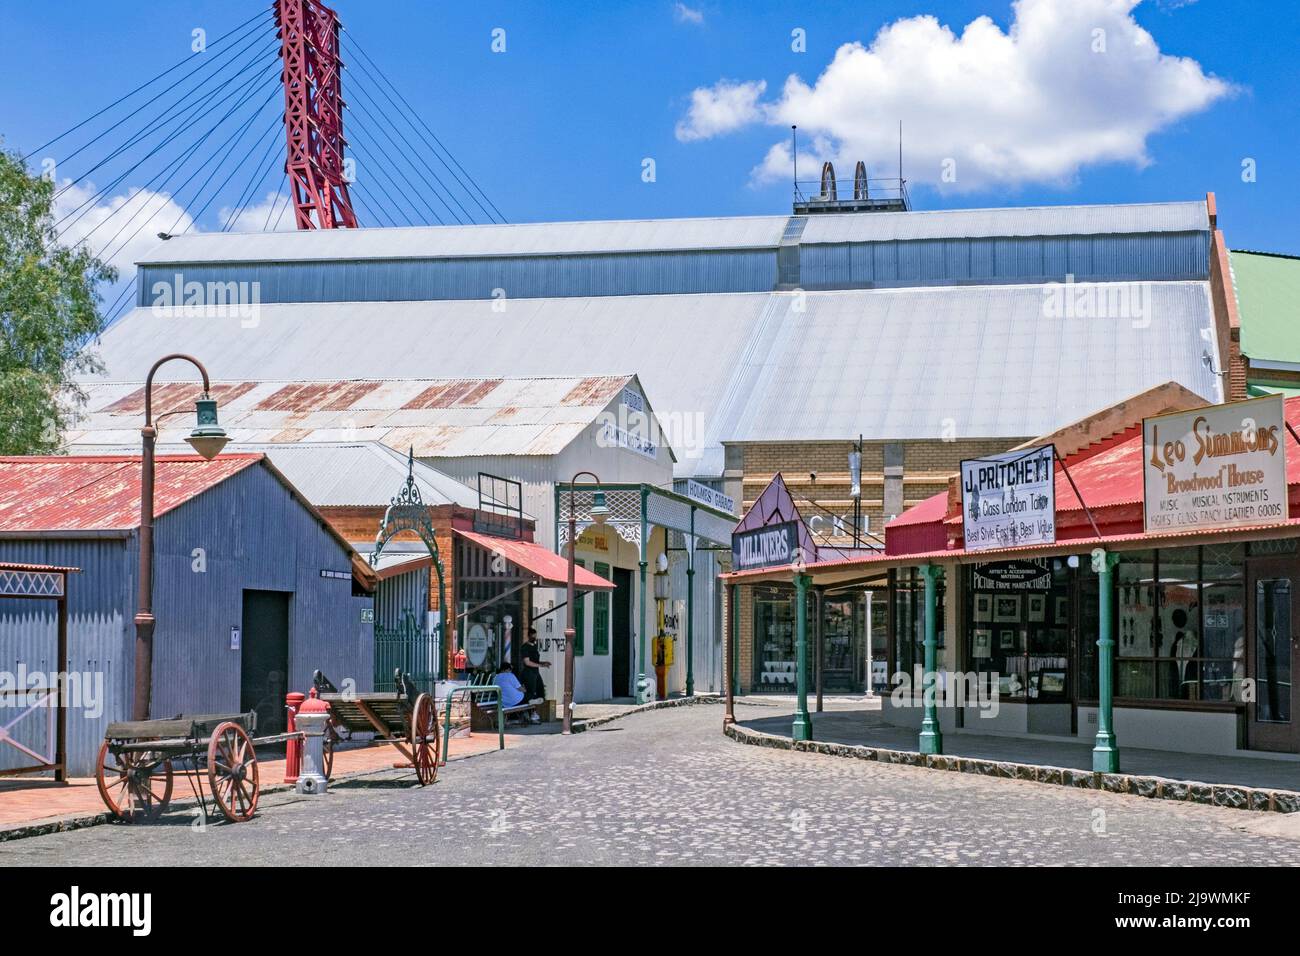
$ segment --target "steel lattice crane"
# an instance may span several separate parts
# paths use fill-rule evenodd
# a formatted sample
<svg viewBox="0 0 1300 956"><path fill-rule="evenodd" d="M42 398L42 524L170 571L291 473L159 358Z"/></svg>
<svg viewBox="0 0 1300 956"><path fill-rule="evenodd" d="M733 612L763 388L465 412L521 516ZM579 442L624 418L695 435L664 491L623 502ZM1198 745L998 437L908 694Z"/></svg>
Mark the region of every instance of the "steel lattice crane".
<svg viewBox="0 0 1300 956"><path fill-rule="evenodd" d="M281 44L284 119L287 148L286 167L298 230L356 228L357 222L344 173L345 140L342 127L341 61L339 55L339 18L334 10L315 0L276 0L275 15Z"/></svg>

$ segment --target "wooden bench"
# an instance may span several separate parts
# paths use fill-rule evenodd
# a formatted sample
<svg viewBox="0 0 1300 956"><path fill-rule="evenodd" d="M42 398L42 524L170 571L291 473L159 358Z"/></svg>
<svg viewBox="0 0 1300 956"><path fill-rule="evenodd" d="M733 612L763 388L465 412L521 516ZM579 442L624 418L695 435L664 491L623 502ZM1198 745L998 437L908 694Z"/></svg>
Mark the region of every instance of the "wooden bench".
<svg viewBox="0 0 1300 956"><path fill-rule="evenodd" d="M474 701L471 711L471 731L495 731L497 718L497 702L494 696L484 695ZM537 712L538 707L525 701L512 707L502 707L502 713L505 724L508 726L512 717L524 717L528 714Z"/></svg>

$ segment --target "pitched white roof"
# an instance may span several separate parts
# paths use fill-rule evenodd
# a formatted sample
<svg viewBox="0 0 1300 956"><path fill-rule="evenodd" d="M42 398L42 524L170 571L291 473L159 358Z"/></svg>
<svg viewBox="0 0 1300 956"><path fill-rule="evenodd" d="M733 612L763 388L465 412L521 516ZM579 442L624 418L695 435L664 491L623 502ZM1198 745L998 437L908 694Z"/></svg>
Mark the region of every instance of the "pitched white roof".
<svg viewBox="0 0 1300 956"><path fill-rule="evenodd" d="M391 396L378 422L353 412L353 427L398 426L397 400L432 370L467 379L500 376L605 376L613 368L635 369L678 460L677 474L721 474L720 442L821 440L938 438L943 436L1020 438L1038 435L1165 381L1176 381L1211 401L1221 400L1220 381L1201 356L1214 345L1208 282L1191 281L1097 285L1096 295L1131 294L1141 314L1108 318L1054 318L1045 304L1053 288L1039 285L973 286L821 292L512 299L502 314L483 301L262 304L256 328L241 328L240 319L175 319L140 308L105 333L100 350L110 381L138 383L93 393L92 413L139 384L164 341L168 349L200 355L216 380L250 383L249 404L293 381L376 382ZM266 427L319 429L322 440L341 422L339 412L293 412L295 419ZM235 427L260 428L257 417L239 418L239 398L229 401ZM486 434L468 441L481 454L486 443L497 439ZM173 364L162 371L189 379L189 370ZM285 441L263 432L246 440ZM138 421L123 419L120 428L138 429ZM386 442L404 450L406 438Z"/></svg>

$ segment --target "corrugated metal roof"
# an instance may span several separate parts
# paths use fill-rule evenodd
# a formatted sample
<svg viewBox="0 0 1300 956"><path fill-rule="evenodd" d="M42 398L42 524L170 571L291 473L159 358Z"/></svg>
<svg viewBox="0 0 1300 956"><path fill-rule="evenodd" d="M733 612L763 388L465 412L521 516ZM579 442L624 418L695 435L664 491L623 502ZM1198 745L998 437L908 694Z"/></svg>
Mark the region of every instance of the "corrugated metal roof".
<svg viewBox="0 0 1300 956"><path fill-rule="evenodd" d="M354 260L594 254L778 247L791 216L771 216L406 227L243 234L206 233L176 236L159 244L139 260L142 264L220 262ZM1205 202L1187 202L944 210L809 216L802 238L803 243L859 242L952 237L1066 235L1207 231L1209 226Z"/></svg>
<svg viewBox="0 0 1300 956"><path fill-rule="evenodd" d="M302 494L318 507L343 506L374 507L387 506L406 480L407 454L376 442L334 443L306 443L293 444L236 445L238 451L262 451ZM477 491L416 459L414 475L424 503L430 506L452 504L471 509L478 507Z"/></svg>
<svg viewBox="0 0 1300 956"><path fill-rule="evenodd" d="M454 457L489 454L546 456L558 453L583 432L635 376L627 375L392 381L214 382L214 393L229 396L219 407L221 422L236 447L325 444L332 450L298 453L313 456L301 474L289 477L317 505L339 496L374 496L373 480L360 473L354 478L341 476L345 456L352 455L346 467L374 473L378 460L355 461L365 443L378 442L400 452L413 447L418 457ZM66 435L66 444L81 449L97 446L130 446L130 432L139 426L134 397L139 388L132 384L88 384L84 417ZM182 414L161 423L159 443L182 443L191 426ZM178 408L190 407L200 391L196 383L165 385ZM463 496L448 484L436 493L450 501ZM381 500L385 501L394 492L391 486Z"/></svg>
<svg viewBox="0 0 1300 956"><path fill-rule="evenodd" d="M219 233L189 234L164 241L138 261L142 263L388 259L541 255L775 247L779 242L788 216L737 217L410 227L239 234Z"/></svg>
<svg viewBox="0 0 1300 956"><path fill-rule="evenodd" d="M531 541L501 537L456 529L456 534L492 552L535 576L541 585L563 587L567 585L568 562L565 557ZM614 586L612 582L579 566L574 568L575 587L582 590L613 590Z"/></svg>
<svg viewBox="0 0 1300 956"><path fill-rule="evenodd" d="M992 208L810 216L801 238L801 244L860 242L946 238L1053 236L1209 231L1209 220L1205 201L1158 203Z"/></svg>
<svg viewBox="0 0 1300 956"><path fill-rule="evenodd" d="M139 457L115 456L82 457L38 456L0 458L0 532L123 531L139 527L141 467ZM209 462L197 456L159 456L156 460L154 503L155 517L161 516L248 467L262 461L261 454L223 455Z"/></svg>
<svg viewBox="0 0 1300 956"><path fill-rule="evenodd" d="M448 454L513 454L520 449L556 447L583 416L572 416L553 391L546 402L499 401L491 416L426 418L422 410L400 410L428 388L429 353L394 343L436 342L438 370L464 378L538 375L607 376L609 369L634 367L678 460L677 475L722 474L722 441L837 440L860 433L870 440L957 437L1020 437L1041 434L1166 381L1175 381L1211 401L1221 400L1219 379L1201 359L1213 321L1207 281L1076 285L1076 294L1129 295L1142 314L1116 318L1052 318L1044 302L1061 285L957 286L917 289L511 300L505 313L490 314L479 301L262 305L257 328L240 328L238 318L180 321L139 308L104 334L100 350L110 380L134 384L96 386L89 408L96 413L138 386L157 354L157 341L202 355L211 373L225 381L264 381L232 400L229 413L242 442L377 439L403 451L410 442ZM251 408L286 382L328 378L385 381L349 411L299 414L252 412ZM117 429L115 436L72 431L72 442L134 443L137 420L92 415L91 430ZM442 429L472 424L486 428L453 442ZM547 416L507 415L507 408L547 405Z"/></svg>
<svg viewBox="0 0 1300 956"><path fill-rule="evenodd" d="M1144 499L1143 443L1142 426L1140 421L1096 447L1090 446L1065 458L1069 476L1058 467L1055 477L1055 500L1058 523L1068 515L1076 520L1084 513L1083 501L1091 511L1141 504ZM887 535L892 529L925 524L940 525L945 523L960 526L962 515L947 516L948 493L942 492L920 502L886 525ZM1300 485L1300 450L1293 442L1285 442L1287 483L1294 488ZM1300 397L1284 401L1284 417L1293 427L1300 426ZM1104 534L1107 529L1106 519L1098 518Z"/></svg>
<svg viewBox="0 0 1300 956"><path fill-rule="evenodd" d="M1300 364L1300 335L1295 334L1300 321L1300 257L1232 251L1230 255L1230 268L1241 320L1241 351L1253 360Z"/></svg>

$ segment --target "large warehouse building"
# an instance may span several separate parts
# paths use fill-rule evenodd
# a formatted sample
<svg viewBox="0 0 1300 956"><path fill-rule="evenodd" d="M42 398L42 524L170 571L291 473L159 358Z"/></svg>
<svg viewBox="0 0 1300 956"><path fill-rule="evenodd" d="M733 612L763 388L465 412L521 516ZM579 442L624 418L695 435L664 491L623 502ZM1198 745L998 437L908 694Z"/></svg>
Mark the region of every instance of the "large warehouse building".
<svg viewBox="0 0 1300 956"><path fill-rule="evenodd" d="M248 235L188 235L164 241L139 264L139 304L102 337L106 373L86 382L138 383L161 350L195 353L221 383L356 382L359 397L398 381L636 374L675 459L671 481L684 493L690 479L732 498L737 515L779 471L806 514L824 515L819 531L828 545L852 544L847 454L852 440L864 440L861 506L867 534L878 533L885 520L941 489L961 458L1004 448L1169 381L1213 402L1245 389L1232 327L1227 261L1212 196L1203 201L1150 204L323 231ZM357 427L398 427L421 460L445 470L437 430L421 429L420 407L371 407L351 397ZM712 579L718 565L711 550L695 572L695 605L710 623L696 648L717 675L722 605ZM280 432L257 436L260 442L300 441L318 412L337 418L338 406L302 407ZM121 442L121 432L94 426L72 436L78 448ZM858 668L867 621L861 601L848 609ZM537 515L540 534L555 523L554 505ZM90 403L90 421L107 410Z"/></svg>

